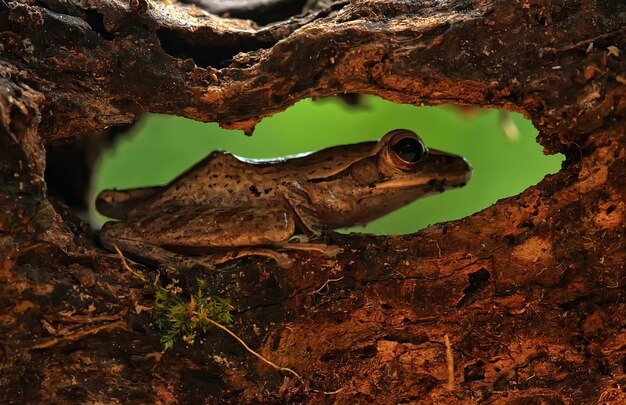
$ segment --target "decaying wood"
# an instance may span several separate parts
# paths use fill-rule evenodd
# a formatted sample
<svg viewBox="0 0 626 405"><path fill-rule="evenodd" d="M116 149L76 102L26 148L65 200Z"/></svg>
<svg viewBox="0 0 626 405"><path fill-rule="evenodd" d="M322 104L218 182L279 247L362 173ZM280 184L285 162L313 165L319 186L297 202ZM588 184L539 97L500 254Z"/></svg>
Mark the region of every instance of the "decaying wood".
<svg viewBox="0 0 626 405"><path fill-rule="evenodd" d="M463 0L406 2L383 0L308 2L306 13L262 15L272 1L252 2L245 20L234 19L243 2L233 1L232 14L207 0L188 4L142 0L24 1L0 0L0 402L273 402L278 401L395 403L417 401L432 403L624 403L626 399L626 203L626 3L620 1L548 0ZM302 375L303 381L268 367L221 330L212 329L188 345L181 342L164 354L148 309L153 301L149 286L123 268L119 258L98 248L93 235L67 208L46 198L44 147L92 136L110 126L132 123L141 110L178 115L251 131L258 121L304 98L343 93L372 93L400 103L490 106L524 113L540 131L539 141L549 153L562 152L568 157L562 170L521 193L463 220L435 225L410 236L329 235L329 239L346 250L335 259L299 252L296 266L286 271L263 259L246 259L214 272L195 270L179 275L182 290L194 290L197 278L207 279L216 296L231 298L235 321L232 330L263 356ZM155 273L135 264L137 270Z"/></svg>

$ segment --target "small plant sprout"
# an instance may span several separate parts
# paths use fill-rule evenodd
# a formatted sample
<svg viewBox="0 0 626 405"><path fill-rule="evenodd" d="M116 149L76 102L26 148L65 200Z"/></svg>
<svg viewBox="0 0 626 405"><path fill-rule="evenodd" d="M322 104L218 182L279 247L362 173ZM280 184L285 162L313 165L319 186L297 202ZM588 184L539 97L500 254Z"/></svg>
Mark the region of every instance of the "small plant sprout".
<svg viewBox="0 0 626 405"><path fill-rule="evenodd" d="M196 291L186 298L182 293L182 289L176 285L176 280L166 286L157 282L154 284L155 294L153 313L155 324L161 333L161 342L166 350L172 348L176 340L181 339L189 344L193 343L198 332L206 333L209 328L214 325L213 321L225 326L231 326L233 322L230 312L232 308L228 299L211 296L208 292L208 285L206 280L198 279Z"/></svg>

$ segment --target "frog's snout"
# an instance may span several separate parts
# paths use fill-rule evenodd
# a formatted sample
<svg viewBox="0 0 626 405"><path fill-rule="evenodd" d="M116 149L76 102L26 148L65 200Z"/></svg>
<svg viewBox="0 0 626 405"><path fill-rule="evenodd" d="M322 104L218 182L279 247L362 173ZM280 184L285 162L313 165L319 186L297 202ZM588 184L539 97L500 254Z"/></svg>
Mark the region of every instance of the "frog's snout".
<svg viewBox="0 0 626 405"><path fill-rule="evenodd" d="M446 174L442 177L445 179L446 189L463 187L468 183L471 178L473 168L467 159L461 156L449 154L443 157L445 160L444 167L447 167Z"/></svg>
<svg viewBox="0 0 626 405"><path fill-rule="evenodd" d="M465 185L471 178L473 168L468 160L464 157L459 155L433 149L429 149L429 170L432 174L432 178L441 178L445 181L446 189L461 187Z"/></svg>
<svg viewBox="0 0 626 405"><path fill-rule="evenodd" d="M462 187L466 185L472 177L473 167L469 161L469 160L464 157L462 157L462 159L466 166L465 176L465 180L463 184L460 185L460 187Z"/></svg>

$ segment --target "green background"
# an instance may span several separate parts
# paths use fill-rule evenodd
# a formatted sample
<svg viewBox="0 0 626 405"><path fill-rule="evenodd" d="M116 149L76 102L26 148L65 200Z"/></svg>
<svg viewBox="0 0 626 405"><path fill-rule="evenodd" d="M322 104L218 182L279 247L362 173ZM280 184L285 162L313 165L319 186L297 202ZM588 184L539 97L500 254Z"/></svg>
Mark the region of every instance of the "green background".
<svg viewBox="0 0 626 405"><path fill-rule="evenodd" d="M170 116L146 115L130 136L124 138L113 148L105 153L97 169L93 195L105 188L126 188L166 183L215 149L223 149L240 156L255 158L275 157L315 150L334 145L354 143L379 138L392 129L401 128L411 129L422 137L427 146L465 156L474 167L472 179L466 187L423 199L355 230L374 233L395 234L414 232L431 224L464 217L489 206L499 199L516 194L541 180L546 174L558 171L563 156L544 156L540 145L535 142L537 132L530 122L515 113L513 119L521 135L516 142L506 137L500 124L500 112L492 110L477 110L469 116L452 107L419 107L395 104L375 97L364 97L361 107L349 107L339 99L331 98L318 101L305 100L282 112L259 123L252 137L245 137L241 131L230 131L219 128L217 124L207 124ZM106 218L94 215L94 221L102 223Z"/></svg>

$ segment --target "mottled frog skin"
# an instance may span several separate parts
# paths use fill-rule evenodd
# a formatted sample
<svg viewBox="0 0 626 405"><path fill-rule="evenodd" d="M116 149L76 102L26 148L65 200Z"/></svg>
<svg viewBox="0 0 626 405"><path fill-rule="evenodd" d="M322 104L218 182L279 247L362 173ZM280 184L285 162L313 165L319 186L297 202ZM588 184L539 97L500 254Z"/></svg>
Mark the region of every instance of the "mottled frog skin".
<svg viewBox="0 0 626 405"><path fill-rule="evenodd" d="M471 167L463 157L427 148L414 132L407 130L393 130L377 141L331 147L320 151L273 160L253 160L240 158L228 153L216 151L168 184L160 186L122 190L105 190L97 197L96 208L103 214L121 221L106 223L99 234L103 245L112 251L116 245L127 255L141 262L165 265L183 269L199 265L210 268L220 263L244 256L257 255L270 257L284 267L289 267L293 261L284 251L289 249L316 250L331 256L341 252L340 248L319 243L289 242L295 234L303 234L310 238L319 237L324 231L364 224L422 197L465 185L471 175Z"/></svg>

